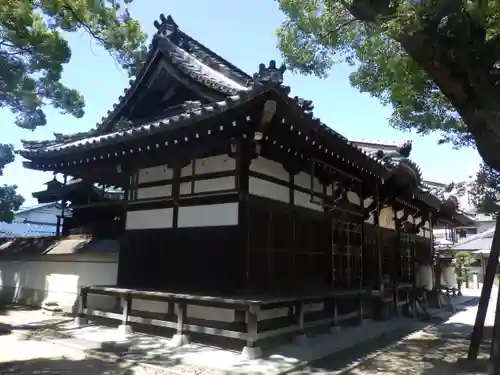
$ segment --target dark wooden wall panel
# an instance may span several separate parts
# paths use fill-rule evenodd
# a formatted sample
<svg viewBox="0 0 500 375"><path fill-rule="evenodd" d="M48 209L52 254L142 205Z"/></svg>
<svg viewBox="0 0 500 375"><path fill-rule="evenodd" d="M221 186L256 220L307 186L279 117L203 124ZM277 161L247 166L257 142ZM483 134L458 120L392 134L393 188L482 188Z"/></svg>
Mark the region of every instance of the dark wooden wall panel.
<svg viewBox="0 0 500 375"><path fill-rule="evenodd" d="M239 233L237 226L223 227L188 228L126 231L123 235L121 243L118 282L120 286L138 288L154 289L170 291L203 292L232 292L242 289L240 274L244 271L244 257L238 246L237 238Z"/></svg>

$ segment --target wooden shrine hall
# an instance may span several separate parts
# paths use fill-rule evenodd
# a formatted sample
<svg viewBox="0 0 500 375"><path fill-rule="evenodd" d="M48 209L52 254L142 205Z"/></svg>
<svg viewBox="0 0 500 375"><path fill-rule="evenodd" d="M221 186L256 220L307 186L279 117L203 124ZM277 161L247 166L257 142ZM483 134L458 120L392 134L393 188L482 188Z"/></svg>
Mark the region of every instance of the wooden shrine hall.
<svg viewBox="0 0 500 375"><path fill-rule="evenodd" d="M308 329L333 326L346 319L361 319L374 314L373 300L385 301L395 311L415 286L415 264L433 264L432 226L440 219L456 225L462 221L454 206L441 201L426 190L419 169L409 158L411 144L403 145L399 151L366 153L313 116L313 102L289 96L290 88L284 85L285 67L272 62L260 65L256 74L248 75L179 29L171 17L160 16L148 57L141 70L96 129L75 135L57 135L56 140L23 143L22 154L27 168L58 173L95 184L120 187L125 198L94 203L101 211L105 206L122 217L118 279L116 285L83 287L79 309L83 315L98 315L123 320L122 329L130 322L151 324L174 329L179 345L187 341L187 333L221 336L241 341L250 357L258 355L258 347L281 337L304 336ZM121 306L93 306L86 302L90 293L122 298Z"/></svg>

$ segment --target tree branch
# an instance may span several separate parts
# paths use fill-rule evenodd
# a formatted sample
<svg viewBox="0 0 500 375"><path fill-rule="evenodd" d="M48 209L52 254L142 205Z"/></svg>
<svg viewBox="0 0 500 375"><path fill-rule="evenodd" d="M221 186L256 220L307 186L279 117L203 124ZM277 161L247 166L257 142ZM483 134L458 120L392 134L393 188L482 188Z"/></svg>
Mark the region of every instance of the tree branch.
<svg viewBox="0 0 500 375"><path fill-rule="evenodd" d="M349 20L344 22L338 26L334 29L323 33L320 33L318 34L319 38L324 39L330 36L334 35L344 28L355 22L360 21L355 18L353 18Z"/></svg>

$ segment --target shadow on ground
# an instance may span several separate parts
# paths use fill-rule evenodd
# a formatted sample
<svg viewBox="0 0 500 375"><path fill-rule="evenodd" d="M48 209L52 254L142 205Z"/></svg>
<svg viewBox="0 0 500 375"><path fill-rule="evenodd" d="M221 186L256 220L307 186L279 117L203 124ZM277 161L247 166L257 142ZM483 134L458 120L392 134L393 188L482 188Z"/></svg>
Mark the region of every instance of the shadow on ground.
<svg viewBox="0 0 500 375"><path fill-rule="evenodd" d="M74 360L66 358L56 358L54 359L42 358L23 361L16 361L0 363L0 374L11 375L31 375L35 374L40 375L99 375L103 374L110 375L132 375L137 373L132 368L117 362L112 363L90 358L79 360Z"/></svg>
<svg viewBox="0 0 500 375"><path fill-rule="evenodd" d="M489 352L489 343L491 339L490 330L486 326L485 339L481 347L479 360L472 364L465 361L470 342L469 337L473 327L467 324L449 324L429 327L416 334L402 330L383 337L374 342L369 342L315 362L312 366L293 374L327 374L366 375L375 374L394 375L407 374L436 375L475 374L479 371L486 371Z"/></svg>

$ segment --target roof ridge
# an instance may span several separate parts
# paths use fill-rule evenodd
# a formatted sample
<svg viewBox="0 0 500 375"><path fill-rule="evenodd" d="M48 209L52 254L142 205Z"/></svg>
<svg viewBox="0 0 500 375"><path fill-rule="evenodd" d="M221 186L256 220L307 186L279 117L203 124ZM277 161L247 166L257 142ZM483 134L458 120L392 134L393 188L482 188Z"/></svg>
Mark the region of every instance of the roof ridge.
<svg viewBox="0 0 500 375"><path fill-rule="evenodd" d="M229 74L228 78L240 80L239 84L244 84L252 79L251 75L250 75L220 55L185 32L181 30L171 15L165 16L162 12L157 20L153 23L157 30L156 35L162 35L167 37L173 41L180 40L179 47L187 47L199 57L201 61L217 71L219 67Z"/></svg>
<svg viewBox="0 0 500 375"><path fill-rule="evenodd" d="M191 56L191 59L198 58L200 63L224 76L228 79L232 79L236 84L248 87L252 78L247 74L187 34L181 31L171 17L160 14L160 19L161 23L157 20L154 21L155 26L158 30L148 48L148 55L136 76L130 79L128 87L124 88L123 94L119 96L117 100L107 112L96 125L99 134L111 130L107 127L111 122L115 120L115 117L140 85L148 70L155 60L160 51L166 57L184 73L201 83L217 90L226 95L232 95L236 93L237 89L229 88L221 82L212 82L211 77L201 73L191 64L186 63L186 55L179 57L179 51L174 52L171 45L169 53L165 54L158 43L159 36L162 36L164 40L168 40L176 47L181 50L186 54L191 54L186 49L186 40L195 45L195 49L199 52L205 52L212 55L212 57L218 59L219 63L214 62L202 54L198 53L195 57ZM221 63L231 68L231 72L239 79L234 81L235 77L224 75L215 65L219 67ZM182 36L183 42L174 43L173 35Z"/></svg>

